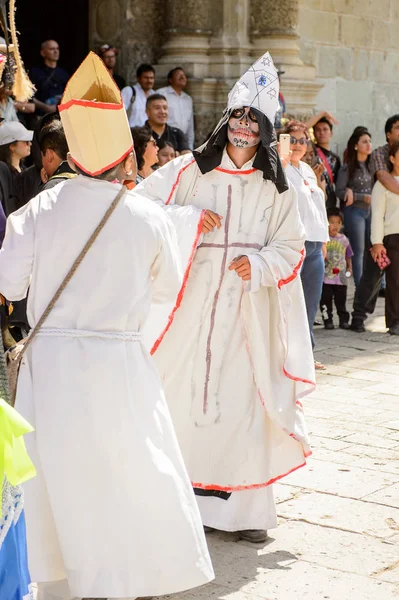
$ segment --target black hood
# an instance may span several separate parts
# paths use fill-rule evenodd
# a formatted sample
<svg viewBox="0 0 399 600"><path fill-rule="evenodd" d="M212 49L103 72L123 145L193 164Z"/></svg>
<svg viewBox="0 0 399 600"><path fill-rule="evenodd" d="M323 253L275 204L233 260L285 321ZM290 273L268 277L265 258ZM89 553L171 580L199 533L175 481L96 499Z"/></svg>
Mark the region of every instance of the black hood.
<svg viewBox="0 0 399 600"><path fill-rule="evenodd" d="M250 108L257 116L261 141L253 163L253 167L263 172L264 179L272 181L276 186L280 194L289 189L288 183L277 150L277 139L274 127L268 118L256 108ZM227 131L228 129L228 123L232 110L226 110L221 120L208 140L200 147L192 152L201 172L204 174L213 170L220 165L223 153L228 141Z"/></svg>

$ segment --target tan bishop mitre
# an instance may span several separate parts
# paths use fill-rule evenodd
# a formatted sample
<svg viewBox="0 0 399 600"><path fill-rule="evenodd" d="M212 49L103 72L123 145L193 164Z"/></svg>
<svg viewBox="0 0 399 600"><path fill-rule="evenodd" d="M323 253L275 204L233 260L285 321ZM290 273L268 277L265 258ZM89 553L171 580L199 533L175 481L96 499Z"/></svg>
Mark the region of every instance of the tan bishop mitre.
<svg viewBox="0 0 399 600"><path fill-rule="evenodd" d="M102 61L94 52L90 52L69 81L66 87L59 109L62 122L73 162L84 172L92 176L96 176L110 169L120 163L133 149L133 143L126 113L122 100L120 91Z"/></svg>

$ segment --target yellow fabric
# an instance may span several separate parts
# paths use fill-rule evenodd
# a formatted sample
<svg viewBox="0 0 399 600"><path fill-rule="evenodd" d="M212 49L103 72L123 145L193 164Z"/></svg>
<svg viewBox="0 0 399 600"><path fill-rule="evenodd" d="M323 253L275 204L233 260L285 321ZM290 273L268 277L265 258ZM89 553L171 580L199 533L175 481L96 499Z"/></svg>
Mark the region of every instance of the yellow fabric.
<svg viewBox="0 0 399 600"><path fill-rule="evenodd" d="M33 431L32 426L13 408L6 402L0 398L0 482L3 483L5 476L11 485L16 486L30 479L36 475L36 470L26 451L23 435ZM2 515L0 502L0 518Z"/></svg>
<svg viewBox="0 0 399 600"><path fill-rule="evenodd" d="M65 90L59 109L62 122L66 135L72 158L77 165L90 175L97 175L118 164L132 150L133 142L126 114L119 89L112 78L101 59L91 51L69 81Z"/></svg>

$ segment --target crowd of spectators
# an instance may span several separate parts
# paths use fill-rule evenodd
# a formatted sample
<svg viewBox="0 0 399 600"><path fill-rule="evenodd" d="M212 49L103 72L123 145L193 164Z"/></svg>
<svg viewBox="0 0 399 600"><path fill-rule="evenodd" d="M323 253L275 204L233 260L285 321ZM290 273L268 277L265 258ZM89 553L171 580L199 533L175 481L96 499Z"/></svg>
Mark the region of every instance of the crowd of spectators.
<svg viewBox="0 0 399 600"><path fill-rule="evenodd" d="M359 332L365 331L364 321L373 311L385 280L384 271L386 267L386 321L390 334L399 336L399 114L388 119L385 129L386 144L372 152L372 135L365 126L357 126L350 137L342 158L331 149L335 126L339 125L333 115L325 110L303 122L288 120L284 96L280 93L275 129L290 136L291 154L285 160L286 174L298 194L300 212L306 231L306 254L301 271L311 338L314 345L313 329L319 307L325 329L334 329L333 302L337 310L339 327ZM39 65L31 69L29 75L37 90L31 102L15 102L5 88L0 88L0 113L4 122L0 128L0 238L4 233L4 221L8 214L25 203L45 186L55 185L61 180L74 176L67 162L67 147L57 109L70 75L59 66L60 50L57 41L47 40L41 44ZM183 67L177 66L168 73L165 86L155 90L155 68L149 64L142 64L136 69L136 82L128 83L116 72L117 48L105 43L97 51L120 89L122 99L132 131L138 166L137 184L176 156L192 151L194 147L194 115L192 98L186 93L187 77ZM346 302L348 281L352 275L356 289L351 324ZM285 73L278 69L279 79Z"/></svg>
<svg viewBox="0 0 399 600"><path fill-rule="evenodd" d="M281 132L290 135L291 151L286 161L286 175L297 191L301 216L306 232L306 255L301 271L302 280L312 342L314 345L313 330L319 301L324 327L328 330L334 329L333 302L336 306L340 328L360 333L365 331L364 320L374 311L378 295L384 295L386 325L391 336L399 334L399 114L391 116L385 124L386 144L373 151L371 135L366 126L357 126L350 137L342 159L330 149L336 119L325 111L314 116L306 122L289 121ZM351 323L346 305L348 280L354 276L355 294ZM323 369L324 365L316 362L316 368ZM381 287L386 278L386 288Z"/></svg>

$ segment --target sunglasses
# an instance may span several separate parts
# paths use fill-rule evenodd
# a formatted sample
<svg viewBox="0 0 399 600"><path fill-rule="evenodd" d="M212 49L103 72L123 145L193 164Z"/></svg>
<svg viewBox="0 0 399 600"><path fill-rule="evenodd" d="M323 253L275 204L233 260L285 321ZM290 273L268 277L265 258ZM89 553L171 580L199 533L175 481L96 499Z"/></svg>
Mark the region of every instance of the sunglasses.
<svg viewBox="0 0 399 600"><path fill-rule="evenodd" d="M232 111L231 116L232 117L237 119L242 117L245 113L245 108L240 108ZM250 110L248 114L249 119L253 122L258 122L256 115Z"/></svg>
<svg viewBox="0 0 399 600"><path fill-rule="evenodd" d="M290 143L295 146L296 145L298 144L303 145L307 144L307 139L305 138L297 139L291 136L290 139Z"/></svg>

